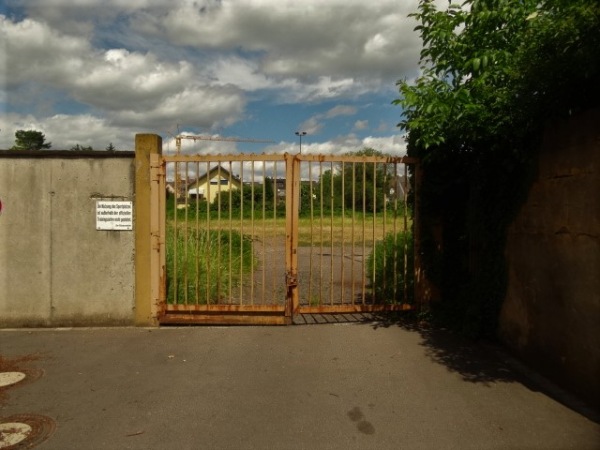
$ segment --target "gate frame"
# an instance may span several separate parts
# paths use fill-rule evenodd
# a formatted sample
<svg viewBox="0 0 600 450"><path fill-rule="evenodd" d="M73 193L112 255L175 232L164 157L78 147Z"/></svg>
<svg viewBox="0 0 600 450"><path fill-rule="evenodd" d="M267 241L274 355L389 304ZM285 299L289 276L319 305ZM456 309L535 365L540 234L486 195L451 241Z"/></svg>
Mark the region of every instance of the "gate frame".
<svg viewBox="0 0 600 450"><path fill-rule="evenodd" d="M300 306L299 298L297 264L298 260L298 225L300 194L300 165L301 161L337 162L340 158L333 155L314 155L288 154L282 155L286 165L286 191L290 192L286 206L286 298L283 306L273 305L221 305L216 309L207 305L194 305L193 309L185 305L166 305L165 226L165 198L160 194L165 192L165 159L162 155L162 138L153 134L136 135L136 325L148 325L192 323L199 324L291 324L294 316L303 313L330 313L339 314L357 312L369 312L412 309L401 305L350 305L338 306L335 312L322 307ZM416 304L422 312L428 308L428 291L420 260L419 189L422 173L418 158L406 157L399 158L399 163L410 164L414 167L415 193L413 222L415 294ZM380 158L367 156L364 162L379 162ZM244 155L226 155L227 158L244 159ZM188 157L181 156L168 158L185 161Z"/></svg>
<svg viewBox="0 0 600 450"><path fill-rule="evenodd" d="M202 324L225 325L237 324L258 325L287 325L292 324L292 299L297 291L288 287L285 300L283 305L222 305L168 305L166 299L166 255L165 251L166 233L165 227L166 221L166 204L164 199L166 171L165 166L167 162L181 163L192 162L197 155L184 155L164 156L158 153L150 156L152 162L150 166L152 185L156 190L152 202L151 214L154 219L151 233L152 247L156 251L153 256L151 265L153 269L152 290L153 303L157 305L156 312L156 319L159 324ZM256 161L284 161L286 165L286 178L290 167L289 158L294 156L288 154L280 155L252 155ZM249 161L248 155L211 155L217 160L223 159L227 161ZM294 201L286 203L286 255L288 255L289 241L291 234L288 228L288 209Z"/></svg>
<svg viewBox="0 0 600 450"><path fill-rule="evenodd" d="M419 158L403 156L401 157L390 157L390 159L398 159L397 163L414 166L415 185L413 222L414 284L415 303L422 312L428 308L428 291L424 288L425 280L421 266L420 251L420 239L419 204L418 200L422 174ZM294 277L295 282L292 294L293 304L292 316L304 314L330 314L365 313L391 311L408 311L415 308L407 304L389 305L378 304L374 305L337 305L333 308L325 305L321 306L299 305L299 299L297 281L297 272L289 275ZM300 161L330 162L340 162L339 155L306 155L300 154L285 154L292 159L294 166L293 174L295 179L290 183L294 190L292 199L293 208L291 208L294 216L287 221L299 218L300 187ZM297 222L291 228L292 236L290 240L290 250L294 263L293 267L297 268L298 230ZM381 163L381 157L375 156L360 156L361 162L370 163Z"/></svg>

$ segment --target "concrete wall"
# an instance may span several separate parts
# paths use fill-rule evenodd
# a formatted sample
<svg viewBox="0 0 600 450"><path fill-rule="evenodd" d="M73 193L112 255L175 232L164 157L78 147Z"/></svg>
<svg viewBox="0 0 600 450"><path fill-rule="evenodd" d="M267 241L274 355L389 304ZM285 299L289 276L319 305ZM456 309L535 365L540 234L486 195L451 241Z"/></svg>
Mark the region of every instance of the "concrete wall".
<svg viewBox="0 0 600 450"><path fill-rule="evenodd" d="M96 200L134 200L134 153L107 154L99 152L88 154L45 151L26 153L3 151L0 155L0 200L3 204L3 211L0 215L0 327L35 326L68 326L133 324L135 310L134 231L96 231Z"/></svg>
<svg viewBox="0 0 600 450"><path fill-rule="evenodd" d="M509 281L508 290L501 314L500 337L531 365L546 375L588 399L600 402L600 115L600 110L594 110L574 117L570 120L552 125L546 133L540 157L538 177L532 187L527 201L510 229L506 251L509 268Z"/></svg>

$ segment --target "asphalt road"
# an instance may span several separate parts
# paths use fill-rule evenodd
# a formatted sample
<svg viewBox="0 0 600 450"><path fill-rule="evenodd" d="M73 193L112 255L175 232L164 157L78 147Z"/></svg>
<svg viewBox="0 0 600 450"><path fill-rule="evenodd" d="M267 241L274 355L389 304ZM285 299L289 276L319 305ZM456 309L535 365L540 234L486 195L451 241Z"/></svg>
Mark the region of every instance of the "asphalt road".
<svg viewBox="0 0 600 450"><path fill-rule="evenodd" d="M441 331L412 330L394 323L358 323L277 327L198 327L151 329L127 328L96 329L0 330L0 354L5 367L10 363L31 374L30 379L0 391L0 415L3 419L20 414L35 414L52 418L57 426L38 449L483 449L600 449L600 427L594 412L584 413L555 399L551 387L538 385L487 346L472 345Z"/></svg>

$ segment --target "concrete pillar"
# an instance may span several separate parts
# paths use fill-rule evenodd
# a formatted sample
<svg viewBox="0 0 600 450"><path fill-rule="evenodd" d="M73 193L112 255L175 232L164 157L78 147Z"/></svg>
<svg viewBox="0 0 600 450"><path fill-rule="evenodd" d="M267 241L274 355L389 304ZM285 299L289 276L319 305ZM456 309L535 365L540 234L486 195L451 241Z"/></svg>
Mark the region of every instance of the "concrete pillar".
<svg viewBox="0 0 600 450"><path fill-rule="evenodd" d="M154 134L137 134L135 138L135 284L135 324L139 326L158 326L157 316L158 306L152 296L151 284L152 280L151 262L152 252L151 223L151 197L150 154L162 155L162 138Z"/></svg>

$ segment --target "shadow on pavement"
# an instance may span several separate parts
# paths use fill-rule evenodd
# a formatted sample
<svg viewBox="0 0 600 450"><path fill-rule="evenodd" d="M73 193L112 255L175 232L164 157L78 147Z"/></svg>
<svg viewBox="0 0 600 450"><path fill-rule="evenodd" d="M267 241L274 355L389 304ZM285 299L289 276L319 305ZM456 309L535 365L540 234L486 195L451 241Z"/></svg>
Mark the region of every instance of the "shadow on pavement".
<svg viewBox="0 0 600 450"><path fill-rule="evenodd" d="M422 339L421 345L426 348L426 355L433 361L446 367L449 371L459 374L465 382L480 383L487 385L502 382L518 382L533 391L540 392L544 394L593 421L600 424L600 411L574 395L564 390L528 367L512 356L504 349L497 344L483 341L472 341L449 330L440 328L435 328L426 323L419 322L410 316L394 313L364 315L360 323L371 326L373 329L394 327L396 326L411 332L418 333Z"/></svg>
<svg viewBox="0 0 600 450"><path fill-rule="evenodd" d="M369 318L365 316L363 323L368 324L375 329L397 326L420 335L423 341L421 345L425 347L427 356L433 361L443 365L450 371L460 374L465 381L488 384L495 382L515 382L515 373L487 345L471 341L446 329L434 328L405 315L395 314L374 314Z"/></svg>

